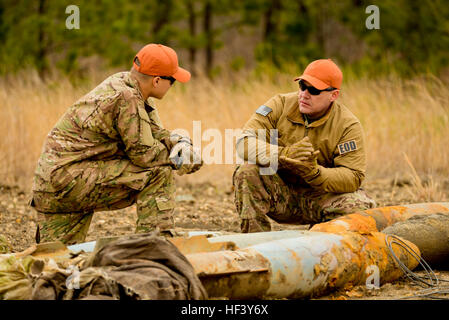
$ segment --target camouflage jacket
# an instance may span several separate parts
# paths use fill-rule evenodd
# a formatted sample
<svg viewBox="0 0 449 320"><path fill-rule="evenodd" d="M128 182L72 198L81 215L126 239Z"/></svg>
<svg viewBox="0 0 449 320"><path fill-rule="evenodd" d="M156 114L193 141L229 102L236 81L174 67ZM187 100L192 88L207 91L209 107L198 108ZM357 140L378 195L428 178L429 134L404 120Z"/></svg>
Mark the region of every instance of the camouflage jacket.
<svg viewBox="0 0 449 320"><path fill-rule="evenodd" d="M80 173L84 168L81 164L91 161L108 160L128 158L133 164L144 168L156 161L162 161L168 159L168 146L161 142L160 138L169 136L170 132L163 128L152 98L144 101L137 82L131 77L129 72L120 72L109 77L99 85L72 105L59 120L47 136L35 173L33 187L33 191L40 191L55 192L62 189ZM111 176L119 176L126 166L127 161L117 161L108 169Z"/></svg>

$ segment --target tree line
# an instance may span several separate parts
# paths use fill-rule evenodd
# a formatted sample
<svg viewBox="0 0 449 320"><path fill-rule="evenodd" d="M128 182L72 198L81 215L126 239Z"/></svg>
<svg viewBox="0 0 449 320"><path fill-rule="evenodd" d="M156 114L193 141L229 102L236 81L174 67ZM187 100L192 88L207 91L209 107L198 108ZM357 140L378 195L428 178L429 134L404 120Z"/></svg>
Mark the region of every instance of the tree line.
<svg viewBox="0 0 449 320"><path fill-rule="evenodd" d="M449 58L449 6L442 0L424 0L418 1L396 0L371 1L355 0L326 1L310 0L145 0L139 1L117 0L70 0L0 0L0 75L32 67L44 75L53 68L75 75L83 72L91 58L95 61L101 61L101 68L129 66L136 51L143 45L151 42L162 43L183 51L184 65L210 76L219 74L224 62L221 52L244 33L246 37L226 61L225 67L235 69L268 64L280 69L293 63L302 66L311 60L326 57L335 58L340 64L350 66L357 72L387 73L393 71L406 75L426 72L436 74L447 70ZM72 17L65 11L70 4L79 7L79 29L67 29L67 19ZM371 14L365 9L373 4L379 8L379 29L368 29L366 23ZM244 55L239 52L249 51L252 55Z"/></svg>

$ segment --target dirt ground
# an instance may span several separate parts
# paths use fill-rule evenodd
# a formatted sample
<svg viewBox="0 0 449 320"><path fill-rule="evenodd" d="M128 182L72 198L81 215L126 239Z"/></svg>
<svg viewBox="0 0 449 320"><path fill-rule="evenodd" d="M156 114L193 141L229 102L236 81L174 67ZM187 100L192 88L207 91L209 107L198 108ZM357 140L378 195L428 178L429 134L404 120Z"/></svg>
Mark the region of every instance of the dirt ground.
<svg viewBox="0 0 449 320"><path fill-rule="evenodd" d="M239 232L240 221L234 207L232 186L216 186L209 183L193 184L180 184L177 188L177 207L175 211L175 219L176 227L180 229ZM34 244L35 222L35 213L27 206L30 194L15 187L5 186L0 186L0 234L10 242L14 252L21 251ZM405 277L391 283L382 285L379 289L368 289L364 286L358 286L349 291L338 291L318 299L340 299L345 300L368 299L399 299L403 298L426 299L429 298L416 296L421 288ZM134 233L136 215L134 206L133 206L125 209L106 212L97 212L94 216L86 241L91 241L101 237L116 236ZM410 188L409 181L403 180L395 183L388 179L366 181L364 187L367 192L378 201L378 206L387 206L422 202L417 200ZM307 229L307 226L280 224L272 221L273 230L298 229ZM449 270L434 270L436 274L443 282L449 293ZM440 192L443 197L438 201L449 201L449 181L443 181L440 185ZM423 277L427 274L423 271L416 272ZM449 299L449 294L439 296Z"/></svg>

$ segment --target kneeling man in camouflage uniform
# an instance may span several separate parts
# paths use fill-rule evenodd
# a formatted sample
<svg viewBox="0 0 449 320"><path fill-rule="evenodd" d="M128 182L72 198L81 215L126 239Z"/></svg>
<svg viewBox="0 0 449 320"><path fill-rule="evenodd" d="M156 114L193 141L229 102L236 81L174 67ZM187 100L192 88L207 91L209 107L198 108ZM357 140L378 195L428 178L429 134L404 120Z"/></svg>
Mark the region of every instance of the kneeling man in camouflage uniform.
<svg viewBox="0 0 449 320"><path fill-rule="evenodd" d="M173 49L159 44L149 44L141 49L135 57L131 71L114 74L70 107L47 136L34 178L32 206L38 211L37 242L60 240L68 245L85 240L94 211L121 209L136 203L138 217L136 232L149 232L158 228L161 232L173 228L174 190L173 170L177 170L178 174L191 173L199 169L202 164L201 156L193 150L190 139L174 134L163 128L157 110L151 97L161 99L176 80L187 83L191 73L179 67L177 55Z"/></svg>
<svg viewBox="0 0 449 320"><path fill-rule="evenodd" d="M267 216L281 223L313 224L329 220L344 214L375 207L375 202L360 187L365 175L366 159L363 130L360 121L343 105L336 101L339 96L342 79L342 73L336 64L329 59L321 59L309 64L302 75L294 80L299 82L299 91L275 96L259 107L243 128L243 133L237 142L237 151L240 157L249 162L237 167L233 177L236 207L241 219L241 232L271 231L270 221Z"/></svg>

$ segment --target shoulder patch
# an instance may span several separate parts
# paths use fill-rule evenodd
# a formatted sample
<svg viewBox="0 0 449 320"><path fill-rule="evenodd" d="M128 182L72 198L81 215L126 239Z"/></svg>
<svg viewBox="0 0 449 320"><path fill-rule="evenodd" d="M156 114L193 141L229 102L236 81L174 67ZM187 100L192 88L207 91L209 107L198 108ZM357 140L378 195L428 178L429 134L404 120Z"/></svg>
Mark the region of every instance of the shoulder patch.
<svg viewBox="0 0 449 320"><path fill-rule="evenodd" d="M261 105L256 111L256 113L261 115L263 116L267 116L271 111L272 113L272 109L269 107L265 105Z"/></svg>
<svg viewBox="0 0 449 320"><path fill-rule="evenodd" d="M356 143L355 140L351 140L346 142L345 142L338 145L338 150L340 155L341 155L357 150L357 148L358 148Z"/></svg>

